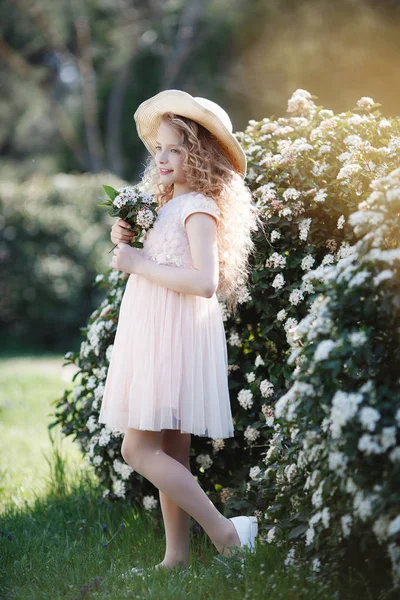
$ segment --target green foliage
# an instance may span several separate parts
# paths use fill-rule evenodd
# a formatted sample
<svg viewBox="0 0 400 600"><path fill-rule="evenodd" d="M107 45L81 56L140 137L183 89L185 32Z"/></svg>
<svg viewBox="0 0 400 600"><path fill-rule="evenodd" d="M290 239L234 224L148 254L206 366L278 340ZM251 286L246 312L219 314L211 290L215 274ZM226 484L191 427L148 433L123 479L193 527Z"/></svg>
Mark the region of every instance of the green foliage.
<svg viewBox="0 0 400 600"><path fill-rule="evenodd" d="M96 206L101 193L100 181L106 177L118 181L111 174L93 175L71 175L59 174L52 177L36 176L19 183L3 181L0 186L0 219L2 268L0 278L2 292L0 306L0 325L3 338L11 337L17 340L31 339L39 347L65 349L66 345L74 342L77 330L100 300L101 296L93 286L93 279L98 271L103 271L108 260L107 250L110 246L109 229L111 222L103 210Z"/></svg>

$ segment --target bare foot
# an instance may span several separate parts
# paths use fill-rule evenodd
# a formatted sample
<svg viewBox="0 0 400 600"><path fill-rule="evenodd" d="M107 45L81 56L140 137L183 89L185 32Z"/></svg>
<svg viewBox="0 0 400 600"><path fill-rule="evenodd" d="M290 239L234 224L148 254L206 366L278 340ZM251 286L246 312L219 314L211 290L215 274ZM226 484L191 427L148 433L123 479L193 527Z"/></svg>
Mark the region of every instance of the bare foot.
<svg viewBox="0 0 400 600"><path fill-rule="evenodd" d="M225 556L230 556L232 551L227 548L230 546L236 546L240 547L241 545L240 539L237 532L235 527L230 520L231 527L231 531L225 542L223 546L216 546L219 553Z"/></svg>
<svg viewBox="0 0 400 600"><path fill-rule="evenodd" d="M162 561L162 562L158 564L153 568L157 570L162 568L171 569L176 567L177 566L181 566L187 568L190 566L190 563L185 563L181 561L178 561L174 563L170 562L166 562Z"/></svg>

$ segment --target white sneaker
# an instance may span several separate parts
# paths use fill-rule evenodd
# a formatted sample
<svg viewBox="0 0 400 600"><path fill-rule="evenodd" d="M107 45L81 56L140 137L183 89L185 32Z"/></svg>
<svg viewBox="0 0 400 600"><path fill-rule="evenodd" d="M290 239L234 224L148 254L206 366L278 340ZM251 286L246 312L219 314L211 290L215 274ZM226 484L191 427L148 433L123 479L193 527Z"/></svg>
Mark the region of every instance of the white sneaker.
<svg viewBox="0 0 400 600"><path fill-rule="evenodd" d="M241 543L241 547L247 547L251 552L255 552L255 541L257 537L258 531L258 524L257 517L253 516L240 516L236 517L230 518L236 530Z"/></svg>

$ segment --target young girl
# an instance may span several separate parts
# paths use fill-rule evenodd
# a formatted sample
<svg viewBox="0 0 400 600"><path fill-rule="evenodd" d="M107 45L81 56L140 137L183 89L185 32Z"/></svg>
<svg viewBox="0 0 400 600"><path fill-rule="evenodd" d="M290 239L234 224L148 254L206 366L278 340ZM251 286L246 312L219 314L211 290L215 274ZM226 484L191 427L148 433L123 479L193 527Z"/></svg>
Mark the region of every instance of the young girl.
<svg viewBox="0 0 400 600"><path fill-rule="evenodd" d="M221 555L231 556L234 546L247 547L253 552L258 529L256 517L241 516L228 519L219 512L191 474L189 460L192 434L215 439L234 437L228 385L227 347L222 315L217 293L231 312L236 313L237 300L248 277L248 255L254 248L250 230L256 230L259 219L252 197L243 180L246 174L246 155L232 132L232 124L226 112L214 102L177 90L166 90L142 103L134 115L139 136L150 152L141 184L148 193L154 193L159 206L156 222L144 237L142 250L127 245L133 236L126 223L120 219L112 226L111 240L118 244L110 265L129 274L122 303L98 421L125 433L121 449L124 461L158 488L166 535L166 551L163 561L153 568L190 565L189 524L191 515L204 529Z"/></svg>

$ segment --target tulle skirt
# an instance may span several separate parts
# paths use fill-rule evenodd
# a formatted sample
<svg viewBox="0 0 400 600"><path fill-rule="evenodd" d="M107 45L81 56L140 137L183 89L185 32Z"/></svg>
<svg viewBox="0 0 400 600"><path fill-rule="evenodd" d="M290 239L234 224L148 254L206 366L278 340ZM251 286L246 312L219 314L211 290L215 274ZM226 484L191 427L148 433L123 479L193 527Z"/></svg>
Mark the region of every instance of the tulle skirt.
<svg viewBox="0 0 400 600"><path fill-rule="evenodd" d="M233 437L234 432L228 384L228 363L226 339L220 306L216 294L208 298L173 291L142 276L130 273L122 299L119 317L98 421L125 433L127 428L158 431L165 429L176 429L182 432L215 439Z"/></svg>

